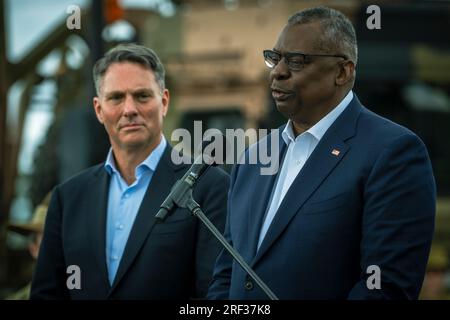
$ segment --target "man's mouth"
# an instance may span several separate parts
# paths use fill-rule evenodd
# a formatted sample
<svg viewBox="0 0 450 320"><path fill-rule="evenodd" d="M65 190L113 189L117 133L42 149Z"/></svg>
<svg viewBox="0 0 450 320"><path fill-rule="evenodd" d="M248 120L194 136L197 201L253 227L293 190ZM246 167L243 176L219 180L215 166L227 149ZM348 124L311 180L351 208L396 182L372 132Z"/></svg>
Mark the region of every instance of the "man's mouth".
<svg viewBox="0 0 450 320"><path fill-rule="evenodd" d="M127 124L121 125L121 127L119 128L127 130L128 129L130 130L139 128L140 126L141 128L141 124L135 123L131 123Z"/></svg>
<svg viewBox="0 0 450 320"><path fill-rule="evenodd" d="M277 101L283 101L291 97L293 93L293 92L276 87L273 86L271 87L272 91L272 97Z"/></svg>

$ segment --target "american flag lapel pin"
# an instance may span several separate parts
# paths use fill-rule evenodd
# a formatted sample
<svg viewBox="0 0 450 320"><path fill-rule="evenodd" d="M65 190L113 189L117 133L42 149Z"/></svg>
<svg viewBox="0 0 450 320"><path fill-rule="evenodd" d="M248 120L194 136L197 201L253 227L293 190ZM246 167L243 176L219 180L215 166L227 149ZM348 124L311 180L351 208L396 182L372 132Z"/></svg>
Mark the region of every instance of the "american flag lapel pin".
<svg viewBox="0 0 450 320"><path fill-rule="evenodd" d="M331 153L332 154L335 156L339 156L340 152L339 150L335 149L333 149Z"/></svg>

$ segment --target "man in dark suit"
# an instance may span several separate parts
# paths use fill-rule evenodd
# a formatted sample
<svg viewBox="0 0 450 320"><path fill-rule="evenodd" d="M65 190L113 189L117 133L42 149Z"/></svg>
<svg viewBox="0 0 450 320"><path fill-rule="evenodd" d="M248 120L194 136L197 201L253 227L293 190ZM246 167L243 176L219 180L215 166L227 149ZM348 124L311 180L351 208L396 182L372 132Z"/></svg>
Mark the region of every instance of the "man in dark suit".
<svg viewBox="0 0 450 320"><path fill-rule="evenodd" d="M349 20L341 12L320 6L294 14L282 31L273 49L264 51L265 63L270 69L271 91L278 110L289 119L287 124L258 142L258 147L271 146L274 138L280 147L270 152L283 160L277 174L261 175L262 164L251 165L246 161L233 167L228 203L228 216L224 235L279 299L417 299L423 279L433 233L435 210L435 183L427 151L421 140L409 130L375 114L364 107L352 91L357 60L357 49L355 31ZM225 252L221 252L216 263L213 282L210 287L208 297L214 299L263 299L268 298L240 266ZM248 157L254 148L250 148L244 156Z"/></svg>
<svg viewBox="0 0 450 320"><path fill-rule="evenodd" d="M127 44L112 49L94 66L94 76L97 92L93 102L97 118L105 127L111 141L111 148L105 163L90 168L55 188L49 207L40 254L32 283L31 299L183 299L204 297L212 275L213 265L219 251L219 244L197 218L184 209L177 209L162 223L157 222L154 217L172 186L187 170L189 164L175 164L171 158L171 148L162 134L163 119L169 107L169 92L164 85L164 68L156 54L151 50L142 46ZM229 183L227 173L211 167L197 182L193 196L216 226L223 230L226 212L226 193Z"/></svg>

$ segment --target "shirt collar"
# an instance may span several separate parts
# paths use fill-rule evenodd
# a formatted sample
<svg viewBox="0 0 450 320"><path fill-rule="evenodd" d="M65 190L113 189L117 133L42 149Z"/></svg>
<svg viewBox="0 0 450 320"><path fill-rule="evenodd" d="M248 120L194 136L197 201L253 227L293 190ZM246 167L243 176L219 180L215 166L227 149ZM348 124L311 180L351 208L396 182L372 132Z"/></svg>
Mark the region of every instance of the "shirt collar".
<svg viewBox="0 0 450 320"><path fill-rule="evenodd" d="M334 122L337 118L346 108L353 98L353 93L351 89L349 92L339 104L334 108L324 117L313 126L307 130L303 133L301 135L308 133L313 136L316 140L320 141L325 133ZM295 142L296 138L293 131L292 125L292 121L293 120L289 119L282 133L282 138L288 146L291 142Z"/></svg>
<svg viewBox="0 0 450 320"><path fill-rule="evenodd" d="M148 170L155 171L158 164L167 145L167 142L163 134L160 142L158 145L143 162L136 167L136 176L139 176L143 171ZM118 169L117 169L114 157L112 148L110 148L104 166L106 171L110 174L115 173L119 173Z"/></svg>

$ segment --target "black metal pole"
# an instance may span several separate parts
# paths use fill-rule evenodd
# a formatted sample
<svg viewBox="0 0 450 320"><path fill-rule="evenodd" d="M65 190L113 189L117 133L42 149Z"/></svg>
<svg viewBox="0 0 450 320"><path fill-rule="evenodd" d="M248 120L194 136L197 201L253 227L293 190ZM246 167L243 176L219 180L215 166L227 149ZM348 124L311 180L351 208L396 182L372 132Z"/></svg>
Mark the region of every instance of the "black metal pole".
<svg viewBox="0 0 450 320"><path fill-rule="evenodd" d="M7 144L6 120L7 116L7 94L9 86L8 71L9 65L6 54L6 37L5 14L4 9L5 5L4 0L0 0L0 223L6 221L8 208L7 202L6 182L7 158L8 154L6 150Z"/></svg>
<svg viewBox="0 0 450 320"><path fill-rule="evenodd" d="M202 222L215 237L257 284L271 300L278 300L277 296L270 289L249 266L242 257L227 241L221 233L207 217L202 210L200 206L193 198L193 188L197 178L200 176L192 173L189 169L184 178L178 181L173 188L170 194L164 202L156 215L157 219L161 224L173 210L174 205L180 208L186 208L195 216L199 218Z"/></svg>
<svg viewBox="0 0 450 320"><path fill-rule="evenodd" d="M104 52L104 48L102 34L105 25L104 10L103 0L91 0L91 6L88 36L89 38L90 55L91 63L91 68L88 69L88 77L91 78L91 71L96 61L102 57ZM89 88L88 96L92 98L96 95L95 92L95 87L93 83Z"/></svg>
<svg viewBox="0 0 450 320"><path fill-rule="evenodd" d="M4 10L5 4L4 0L0 0L0 285L5 281L7 273L7 260L6 233L2 227L3 223L7 221L9 214L9 192L5 189L9 187L6 180L7 161L6 161L8 154L7 149L7 132L6 128L7 106L7 94L9 85L8 72L8 61L6 55L6 37L5 14Z"/></svg>
<svg viewBox="0 0 450 320"><path fill-rule="evenodd" d="M207 217L204 213L199 205L195 201L192 197L191 197L188 203L187 207L193 215L199 218L203 223L213 234L238 263L250 276L258 285L271 300L279 300L275 294L271 290L259 277L253 270L245 261L239 253L229 244L221 233Z"/></svg>

